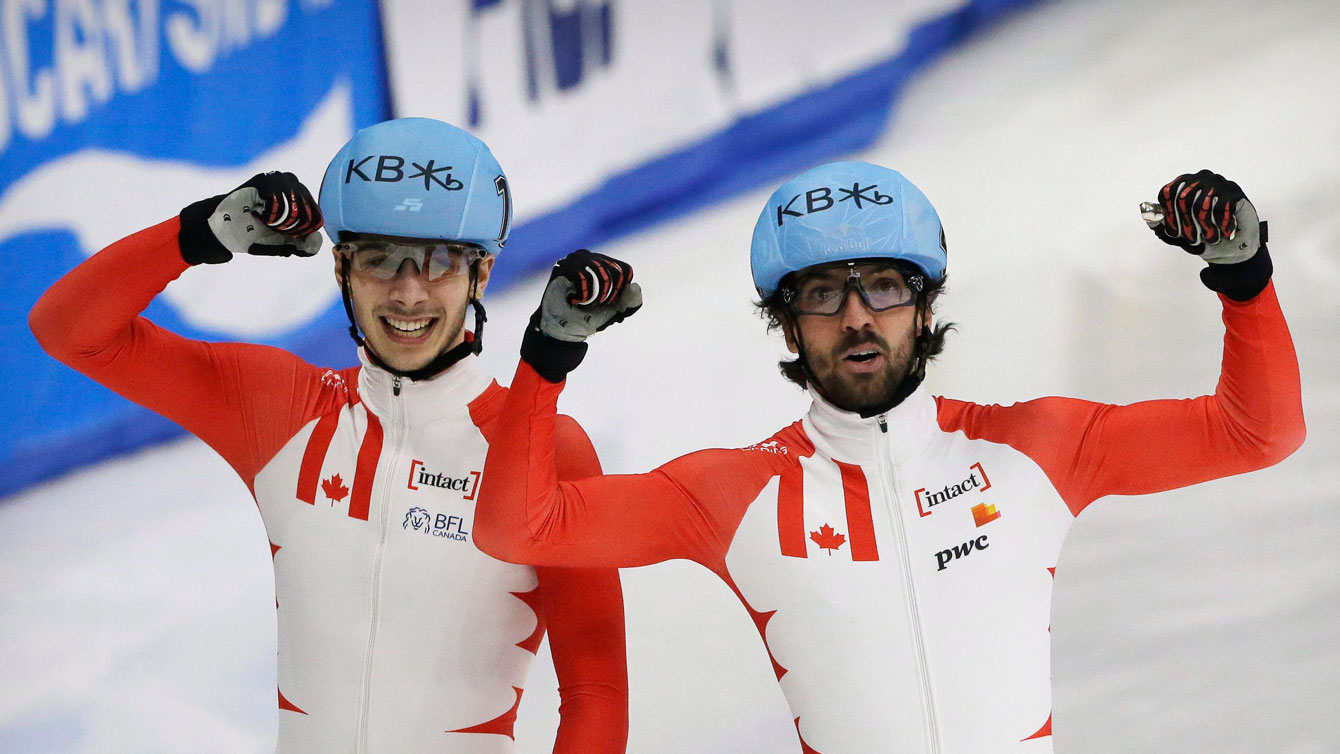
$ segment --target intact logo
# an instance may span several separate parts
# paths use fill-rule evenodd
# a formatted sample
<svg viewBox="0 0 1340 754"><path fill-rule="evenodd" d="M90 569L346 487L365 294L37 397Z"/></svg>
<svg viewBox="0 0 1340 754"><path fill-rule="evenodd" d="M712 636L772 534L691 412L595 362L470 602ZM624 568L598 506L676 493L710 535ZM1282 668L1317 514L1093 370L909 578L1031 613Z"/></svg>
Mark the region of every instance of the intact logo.
<svg viewBox="0 0 1340 754"><path fill-rule="evenodd" d="M971 491L984 491L991 488L991 484L980 462L972 465L968 477L961 482L945 485L940 491L928 491L926 487L918 489L914 492L920 516L925 517L931 515L933 507Z"/></svg>
<svg viewBox="0 0 1340 754"><path fill-rule="evenodd" d="M471 471L463 476L453 476L441 473L434 473L428 470L422 461L415 459L412 463L407 488L416 491L423 485L449 490L461 492L463 500L474 500L477 493L482 472L478 471Z"/></svg>
<svg viewBox="0 0 1340 754"><path fill-rule="evenodd" d="M821 186L793 196L785 205L778 205L776 209L777 227L783 227L786 217L800 217L825 211L847 201L852 201L857 209L863 209L866 203L874 205L887 205L893 203L893 197L878 192L878 184L862 186L856 181L850 188ZM835 189L838 195L836 200L832 197ZM801 197L805 197L803 204L798 204Z"/></svg>
<svg viewBox="0 0 1340 754"><path fill-rule="evenodd" d="M402 523L402 529L421 532L433 536L459 541L468 541L470 532L463 529L464 519L460 516L444 514L433 514L423 508L415 506L409 509Z"/></svg>
<svg viewBox="0 0 1340 754"><path fill-rule="evenodd" d="M397 183L403 180L415 180L422 179L425 192L431 191L435 185L447 191L458 191L464 188L464 183L451 175L452 165L437 165L435 160L429 159L425 165L409 160L410 169L406 169L407 159L397 155L370 155L365 157L350 158L346 167L344 183L348 184L356 179L366 182Z"/></svg>
<svg viewBox="0 0 1340 754"><path fill-rule="evenodd" d="M937 571L943 571L954 561L968 556L976 551L988 549L990 543L987 535L983 534L966 542L935 553L937 565Z"/></svg>

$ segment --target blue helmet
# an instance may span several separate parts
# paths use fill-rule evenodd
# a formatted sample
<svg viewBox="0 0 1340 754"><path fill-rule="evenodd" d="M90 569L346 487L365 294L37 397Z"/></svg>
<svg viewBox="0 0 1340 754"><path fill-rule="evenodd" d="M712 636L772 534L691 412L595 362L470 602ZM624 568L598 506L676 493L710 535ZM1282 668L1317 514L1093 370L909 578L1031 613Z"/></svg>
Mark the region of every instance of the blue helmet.
<svg viewBox="0 0 1340 754"><path fill-rule="evenodd" d="M756 225L751 243L751 268L755 286L762 298L774 293L785 275L814 265L860 259L887 258L912 263L933 281L942 280L948 257L939 217L927 197L897 171L864 162L847 161L824 164L794 177L771 195Z"/></svg>
<svg viewBox="0 0 1340 754"><path fill-rule="evenodd" d="M335 156L324 175L319 200L327 232L338 244L342 231L417 238L460 241L476 244L490 253L499 253L510 231L512 208L510 191L503 171L485 143L454 125L428 118L400 118L379 123L358 131Z"/></svg>

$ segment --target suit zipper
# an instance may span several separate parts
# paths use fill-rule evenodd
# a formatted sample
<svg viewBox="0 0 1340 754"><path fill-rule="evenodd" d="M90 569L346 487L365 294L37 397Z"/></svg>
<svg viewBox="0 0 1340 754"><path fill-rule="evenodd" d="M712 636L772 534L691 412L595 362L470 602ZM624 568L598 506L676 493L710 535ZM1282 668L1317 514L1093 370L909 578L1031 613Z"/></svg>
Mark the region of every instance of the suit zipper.
<svg viewBox="0 0 1340 754"><path fill-rule="evenodd" d="M373 662L379 618L380 586L384 551L389 532L389 508L393 485L388 482L390 475L398 465L403 431L400 400L392 399L390 414L390 453L386 473L380 475L383 483L376 514L380 520L380 530L375 552L372 570L369 626L364 665L356 751L360 754L365 754L369 751L368 742ZM401 377L395 376L393 380L393 396L399 397L401 389Z"/></svg>
<svg viewBox="0 0 1340 754"><path fill-rule="evenodd" d="M876 462L881 482L887 492L886 499L889 503L892 527L902 564L903 588L912 639L915 668L921 691L923 719L931 754L939 754L941 749L939 740L921 623L903 514L903 508L897 492L895 475L889 457L887 438L887 418L884 413L876 417L881 433L874 437Z"/></svg>

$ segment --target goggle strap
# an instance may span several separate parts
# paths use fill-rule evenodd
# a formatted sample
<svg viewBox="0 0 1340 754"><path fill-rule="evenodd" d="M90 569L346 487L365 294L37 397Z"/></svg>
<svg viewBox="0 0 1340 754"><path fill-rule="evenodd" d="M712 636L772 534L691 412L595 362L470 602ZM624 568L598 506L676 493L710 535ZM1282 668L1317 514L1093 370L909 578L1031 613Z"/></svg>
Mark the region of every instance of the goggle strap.
<svg viewBox="0 0 1340 754"><path fill-rule="evenodd" d="M360 348L366 344L358 331L356 320L352 307L351 294L349 282L349 276L351 272L351 263L347 254L341 254L341 298L350 324L349 331L351 337Z"/></svg>

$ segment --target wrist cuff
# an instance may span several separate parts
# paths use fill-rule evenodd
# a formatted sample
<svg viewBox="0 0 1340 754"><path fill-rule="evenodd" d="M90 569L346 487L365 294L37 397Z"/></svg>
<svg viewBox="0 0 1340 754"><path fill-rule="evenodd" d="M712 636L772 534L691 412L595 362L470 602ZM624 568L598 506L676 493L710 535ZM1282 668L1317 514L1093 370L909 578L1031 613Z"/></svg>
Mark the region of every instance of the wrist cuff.
<svg viewBox="0 0 1340 754"><path fill-rule="evenodd" d="M178 235L178 246L182 257L189 265L226 263L231 260L232 254L219 241L209 227L208 220L223 198L222 195L199 201L187 206L179 213L180 229Z"/></svg>
<svg viewBox="0 0 1340 754"><path fill-rule="evenodd" d="M589 346L584 342L574 342L562 341L544 334L540 328L540 312L537 310L530 320L523 338L520 350L521 358L546 380L552 383L562 382L568 374L580 364Z"/></svg>
<svg viewBox="0 0 1340 754"><path fill-rule="evenodd" d="M1273 265L1264 242L1254 255L1248 259L1234 264L1210 264L1200 272L1201 281L1210 289L1238 302L1247 302L1257 295L1267 286L1273 271Z"/></svg>

